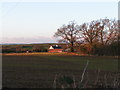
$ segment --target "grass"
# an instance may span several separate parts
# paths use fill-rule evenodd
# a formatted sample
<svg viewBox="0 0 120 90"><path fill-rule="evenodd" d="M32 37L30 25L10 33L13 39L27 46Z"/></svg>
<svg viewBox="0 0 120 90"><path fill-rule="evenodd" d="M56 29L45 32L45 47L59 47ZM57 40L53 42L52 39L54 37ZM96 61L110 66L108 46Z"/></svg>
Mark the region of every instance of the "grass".
<svg viewBox="0 0 120 90"><path fill-rule="evenodd" d="M71 56L64 55L60 56L54 55L40 55L36 54L38 55L3 55L3 61L2 59L3 67L3 87L18 88L39 88L52 87L53 81L56 74L60 74L73 75L79 80L81 76L80 76L87 61L88 59L89 61L88 70L94 78L94 74L96 70L100 69L103 72L110 72L114 73L117 72L118 66L118 60L114 58L106 57L99 57L91 56L93 57L85 56L75 56L69 55Z"/></svg>

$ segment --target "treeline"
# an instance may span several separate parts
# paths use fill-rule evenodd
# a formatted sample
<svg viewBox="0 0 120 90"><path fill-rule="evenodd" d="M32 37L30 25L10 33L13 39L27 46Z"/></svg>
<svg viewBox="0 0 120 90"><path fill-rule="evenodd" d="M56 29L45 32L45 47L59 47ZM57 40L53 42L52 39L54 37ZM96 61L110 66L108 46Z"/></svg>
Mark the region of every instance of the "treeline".
<svg viewBox="0 0 120 90"><path fill-rule="evenodd" d="M51 44L26 44L22 45L24 44L18 45L2 45L2 53L23 53L28 51L29 52L47 52L50 45L56 45L53 43Z"/></svg>
<svg viewBox="0 0 120 90"><path fill-rule="evenodd" d="M92 50L93 49L91 53L91 48L90 48L89 44L83 44L79 46L79 49L80 53L84 54L95 55L101 56L105 55L110 56L119 56L120 55L118 47L119 49L120 47L118 43L119 42L113 42L115 43L110 43L112 44L102 46L101 44L93 45L93 46Z"/></svg>
<svg viewBox="0 0 120 90"><path fill-rule="evenodd" d="M57 32L53 35L56 37L58 37L60 38L59 42L63 42L67 44L70 49L71 52L75 52L75 51L86 54L95 55L112 55L117 56L115 55L120 55L118 52L119 44L119 36L120 36L119 32L119 28L120 24L118 20L111 20L106 18L104 19L94 20L88 23L83 23L82 25L78 25L74 22L76 21L72 21L67 25L65 25L65 24L58 29L57 28Z"/></svg>
<svg viewBox="0 0 120 90"><path fill-rule="evenodd" d="M3 45L2 48L2 53L18 53L31 52L47 52L48 48L48 46L44 45Z"/></svg>

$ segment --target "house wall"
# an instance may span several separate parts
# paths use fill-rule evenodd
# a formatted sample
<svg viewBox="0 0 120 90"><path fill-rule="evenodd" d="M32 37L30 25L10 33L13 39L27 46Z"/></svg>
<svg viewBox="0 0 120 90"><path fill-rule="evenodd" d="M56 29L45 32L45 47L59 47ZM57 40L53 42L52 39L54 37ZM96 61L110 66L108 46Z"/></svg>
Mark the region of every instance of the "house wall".
<svg viewBox="0 0 120 90"><path fill-rule="evenodd" d="M49 49L49 52L63 52L63 49Z"/></svg>

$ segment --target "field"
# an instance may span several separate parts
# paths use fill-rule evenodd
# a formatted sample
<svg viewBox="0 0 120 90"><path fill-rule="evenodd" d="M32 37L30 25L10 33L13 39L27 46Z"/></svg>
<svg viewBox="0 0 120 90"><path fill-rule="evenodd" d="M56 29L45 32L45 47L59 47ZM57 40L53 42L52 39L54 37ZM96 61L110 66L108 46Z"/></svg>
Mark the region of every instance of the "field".
<svg viewBox="0 0 120 90"><path fill-rule="evenodd" d="M100 78L104 75L111 74L112 78L111 80L114 79L114 76L118 70L118 62L117 58L112 57L108 57L88 56L68 55L49 55L29 54L28 55L24 54L16 54L18 55L12 54L8 54L1 56L3 57L2 61L3 69L2 67L3 73L3 87L12 88L46 88L53 87L53 83L55 78L55 75L59 75L59 74L63 75L74 76L76 81L76 83L80 81L82 73L87 61L89 60L89 62L86 74L89 75L89 78L91 82L87 82L89 83L94 82L93 79L97 78L96 73L97 75L99 69L100 73L99 73L101 77Z"/></svg>

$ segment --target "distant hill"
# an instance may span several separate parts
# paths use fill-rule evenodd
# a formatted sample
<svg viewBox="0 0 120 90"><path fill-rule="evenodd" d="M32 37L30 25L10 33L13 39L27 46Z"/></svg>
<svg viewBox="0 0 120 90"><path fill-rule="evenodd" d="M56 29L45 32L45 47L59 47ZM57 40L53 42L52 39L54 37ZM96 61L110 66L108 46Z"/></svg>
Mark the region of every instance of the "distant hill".
<svg viewBox="0 0 120 90"><path fill-rule="evenodd" d="M65 44L63 43L3 43L0 45L28 45L33 44L31 45L38 44L54 44L52 45L57 44Z"/></svg>
<svg viewBox="0 0 120 90"><path fill-rule="evenodd" d="M19 45L21 44L13 43L3 43L0 45Z"/></svg>

